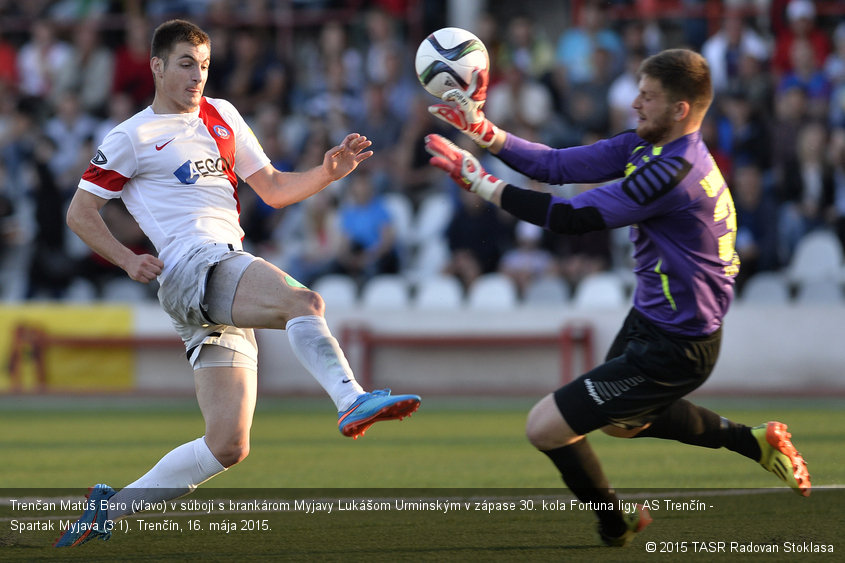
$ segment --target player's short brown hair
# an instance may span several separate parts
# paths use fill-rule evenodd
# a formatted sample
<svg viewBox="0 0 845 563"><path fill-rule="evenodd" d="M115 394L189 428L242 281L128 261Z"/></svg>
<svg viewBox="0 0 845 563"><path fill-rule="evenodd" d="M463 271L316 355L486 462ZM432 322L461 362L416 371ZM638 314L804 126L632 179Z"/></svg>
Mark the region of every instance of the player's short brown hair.
<svg viewBox="0 0 845 563"><path fill-rule="evenodd" d="M154 31L151 44L151 57L160 58L166 62L169 55L177 43L186 42L195 46L205 44L210 45L210 39L207 33L198 26L188 21L179 19L173 19L160 24Z"/></svg>
<svg viewBox="0 0 845 563"><path fill-rule="evenodd" d="M703 116L712 102L713 94L709 65L703 56L693 51L686 49L668 49L654 55L643 61L639 69L639 74L659 80L671 101L687 101L695 112Z"/></svg>

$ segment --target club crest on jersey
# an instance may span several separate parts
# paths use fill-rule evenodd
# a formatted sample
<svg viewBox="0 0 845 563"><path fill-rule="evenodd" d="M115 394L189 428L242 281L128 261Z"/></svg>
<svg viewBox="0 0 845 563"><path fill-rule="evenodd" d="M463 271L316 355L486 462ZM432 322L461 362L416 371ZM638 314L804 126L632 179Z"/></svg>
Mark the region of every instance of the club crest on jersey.
<svg viewBox="0 0 845 563"><path fill-rule="evenodd" d="M221 125L218 124L213 126L213 130L216 135L222 139L227 139L230 137L230 133L228 129Z"/></svg>

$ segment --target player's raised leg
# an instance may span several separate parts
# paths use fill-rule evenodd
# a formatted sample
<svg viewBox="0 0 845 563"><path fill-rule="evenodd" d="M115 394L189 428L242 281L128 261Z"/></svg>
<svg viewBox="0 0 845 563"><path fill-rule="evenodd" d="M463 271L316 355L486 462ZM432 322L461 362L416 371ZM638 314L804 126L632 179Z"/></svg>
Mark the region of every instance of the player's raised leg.
<svg viewBox="0 0 845 563"><path fill-rule="evenodd" d="M335 403L339 414L339 429L342 434L356 438L361 435L374 423L382 420L401 419L417 410L421 399L415 395L391 395L389 389L366 393L356 380L341 348L329 329L324 318L325 307L322 298L273 265L262 260L256 260L246 269L238 285L232 309L232 318L235 325L286 330L294 353L302 364L321 385Z"/></svg>
<svg viewBox="0 0 845 563"><path fill-rule="evenodd" d="M809 496L811 488L810 476L804 459L791 442L791 436L785 424L778 422L771 422L753 428L730 420L710 410L692 403L684 399L680 399L671 405L649 425L636 433L636 437L649 437L674 440L684 443L713 449L724 447L755 461L789 485L795 492L803 496ZM620 437L635 437L621 434L613 426L603 429L606 433Z"/></svg>

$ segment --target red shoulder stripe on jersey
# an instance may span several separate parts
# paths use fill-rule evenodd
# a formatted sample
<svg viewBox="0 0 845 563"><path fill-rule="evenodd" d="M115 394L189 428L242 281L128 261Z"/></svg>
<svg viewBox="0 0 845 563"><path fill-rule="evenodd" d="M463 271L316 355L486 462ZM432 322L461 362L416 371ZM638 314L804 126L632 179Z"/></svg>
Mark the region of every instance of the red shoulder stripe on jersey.
<svg viewBox="0 0 845 563"><path fill-rule="evenodd" d="M82 179L109 191L114 192L121 192L125 183L130 179L112 170L104 169L92 163L91 163L82 175Z"/></svg>
<svg viewBox="0 0 845 563"><path fill-rule="evenodd" d="M226 123L216 108L203 97L200 106L199 116L207 128L212 137L216 143L223 162L223 168L233 188L237 188L238 181L233 169L234 165L235 149L235 142L234 133L230 125Z"/></svg>

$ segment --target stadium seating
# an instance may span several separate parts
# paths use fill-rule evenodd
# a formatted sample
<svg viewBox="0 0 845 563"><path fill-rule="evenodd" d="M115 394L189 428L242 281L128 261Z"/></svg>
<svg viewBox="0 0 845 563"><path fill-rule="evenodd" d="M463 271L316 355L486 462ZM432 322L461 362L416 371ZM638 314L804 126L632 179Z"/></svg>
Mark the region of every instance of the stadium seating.
<svg viewBox="0 0 845 563"><path fill-rule="evenodd" d="M841 243L835 234L827 230L821 229L809 233L801 238L786 269L786 274L789 281L798 284L812 280L841 280L843 272L843 251Z"/></svg>
<svg viewBox="0 0 845 563"><path fill-rule="evenodd" d="M438 274L420 280L416 286L416 292L411 304L418 309L455 309L463 306L463 288L458 279L450 275Z"/></svg>
<svg viewBox="0 0 845 563"><path fill-rule="evenodd" d="M354 280L346 275L336 274L330 274L319 278L313 285L312 289L321 295L328 308L351 308L355 307L357 300L357 286Z"/></svg>
<svg viewBox="0 0 845 563"><path fill-rule="evenodd" d="M624 281L613 272L600 272L586 277L577 285L573 299L573 306L577 308L594 308L605 309L625 306L627 302Z"/></svg>
<svg viewBox="0 0 845 563"><path fill-rule="evenodd" d="M796 297L796 304L801 305L831 305L842 304L845 300L843 297L843 288L839 281L828 279L816 279L805 281L798 286Z"/></svg>
<svg viewBox="0 0 845 563"><path fill-rule="evenodd" d="M68 287L65 296L66 300L73 303L88 303L96 301L97 297L97 291L95 286L89 281L83 278L75 278Z"/></svg>
<svg viewBox="0 0 845 563"><path fill-rule="evenodd" d="M402 309L410 306L410 287L408 281L402 276L395 274L381 274L373 277L364 284L361 295L361 306L365 309Z"/></svg>
<svg viewBox="0 0 845 563"><path fill-rule="evenodd" d="M102 300L106 302L120 302L137 303L142 302L149 298L146 286L127 277L119 277L104 283Z"/></svg>
<svg viewBox="0 0 845 563"><path fill-rule="evenodd" d="M404 247L411 243L412 239L412 229L414 214L410 200L403 193L391 192L383 195L385 204L392 219L397 238L397 242L400 247Z"/></svg>
<svg viewBox="0 0 845 563"><path fill-rule="evenodd" d="M784 305L790 301L790 292L789 285L784 275L777 272L764 271L756 274L749 278L745 283L738 301L747 304Z"/></svg>
<svg viewBox="0 0 845 563"><path fill-rule="evenodd" d="M567 302L570 297L570 289L566 281L559 277L555 276L544 276L530 283L525 290L523 301L524 305L548 306L561 305Z"/></svg>
<svg viewBox="0 0 845 563"><path fill-rule="evenodd" d="M440 273L450 260L450 251L447 242L440 236L430 238L418 246L410 265L406 272L408 278L418 283L422 280L426 279Z"/></svg>
<svg viewBox="0 0 845 563"><path fill-rule="evenodd" d="M488 273L477 278L470 287L467 299L467 304L470 309L479 310L508 310L517 306L518 302L517 289L512 279L501 273Z"/></svg>
<svg viewBox="0 0 845 563"><path fill-rule="evenodd" d="M419 246L425 245L429 240L442 237L448 225L453 213L453 201L447 193L433 193L425 197L421 202L418 210L414 218L413 231L414 242Z"/></svg>

